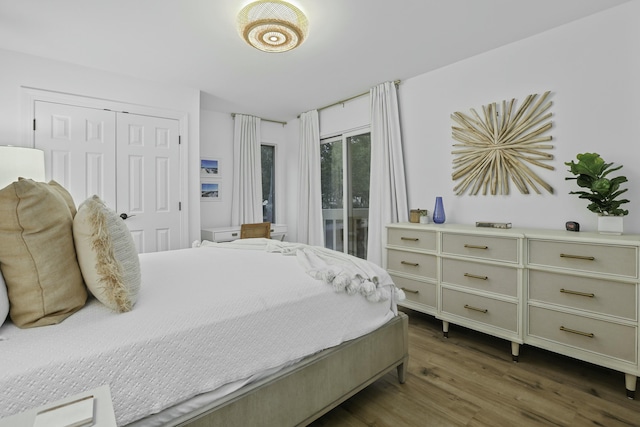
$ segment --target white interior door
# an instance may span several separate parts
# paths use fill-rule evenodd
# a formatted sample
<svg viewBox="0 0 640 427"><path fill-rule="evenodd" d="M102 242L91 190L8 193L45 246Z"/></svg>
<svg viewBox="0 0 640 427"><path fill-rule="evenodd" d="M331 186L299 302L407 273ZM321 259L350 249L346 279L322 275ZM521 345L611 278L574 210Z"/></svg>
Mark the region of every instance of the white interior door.
<svg viewBox="0 0 640 427"><path fill-rule="evenodd" d="M139 253L177 249L181 246L179 120L162 118L36 100L34 104L35 127L34 132L35 147L43 150L45 154L47 179L54 179L69 190L77 206L95 193L112 209L119 213L127 215L126 223L131 231Z"/></svg>
<svg viewBox="0 0 640 427"><path fill-rule="evenodd" d="M35 101L35 115L36 125L34 130L35 147L43 150L45 154L47 180L55 180L67 189L72 196L77 206L87 198L96 194L110 206L116 206L116 184L115 171L116 151L115 112L42 101Z"/></svg>
<svg viewBox="0 0 640 427"><path fill-rule="evenodd" d="M118 212L127 215L127 224L132 233L139 252L152 252L180 248L180 175L179 124L178 120L133 114L119 113L117 117L117 202Z"/></svg>

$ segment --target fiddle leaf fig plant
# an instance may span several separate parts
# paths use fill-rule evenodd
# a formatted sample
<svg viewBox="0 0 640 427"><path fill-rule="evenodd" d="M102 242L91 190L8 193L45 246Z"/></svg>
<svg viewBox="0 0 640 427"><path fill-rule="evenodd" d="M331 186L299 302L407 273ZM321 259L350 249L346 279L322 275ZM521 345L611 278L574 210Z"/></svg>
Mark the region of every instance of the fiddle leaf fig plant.
<svg viewBox="0 0 640 427"><path fill-rule="evenodd" d="M613 167L613 163L607 163L596 153L585 153L576 155L578 162L565 162L565 165L570 166L569 172L576 176L564 178L567 180L576 180L579 187L586 189L586 191L572 191L568 194L577 194L579 198L592 202L586 207L591 211L604 216L623 216L629 214L628 210L620 208L621 205L630 201L626 199L619 199L620 195L626 192L628 189L620 189L620 184L628 181L625 176L610 177L609 174L622 168L622 165Z"/></svg>

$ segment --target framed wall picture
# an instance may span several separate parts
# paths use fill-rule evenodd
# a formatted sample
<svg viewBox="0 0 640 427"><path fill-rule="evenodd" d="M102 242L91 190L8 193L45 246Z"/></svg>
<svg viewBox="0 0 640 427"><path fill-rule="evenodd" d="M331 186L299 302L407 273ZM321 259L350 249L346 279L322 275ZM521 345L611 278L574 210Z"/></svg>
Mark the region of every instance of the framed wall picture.
<svg viewBox="0 0 640 427"><path fill-rule="evenodd" d="M221 172L220 167L221 161L217 158L201 158L200 163L200 174L202 178L217 178L221 176Z"/></svg>
<svg viewBox="0 0 640 427"><path fill-rule="evenodd" d="M221 201L221 195L220 190L221 184L217 182L201 182L201 201Z"/></svg>

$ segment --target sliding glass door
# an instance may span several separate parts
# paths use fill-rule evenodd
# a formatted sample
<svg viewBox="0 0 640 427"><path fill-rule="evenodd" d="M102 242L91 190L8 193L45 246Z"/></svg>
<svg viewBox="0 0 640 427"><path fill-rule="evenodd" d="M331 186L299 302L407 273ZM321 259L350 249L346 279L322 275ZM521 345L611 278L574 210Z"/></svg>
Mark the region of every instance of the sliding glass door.
<svg viewBox="0 0 640 427"><path fill-rule="evenodd" d="M370 134L368 130L366 132L360 131L321 140L321 176L323 217L326 247L366 259L368 222L370 163Z"/></svg>

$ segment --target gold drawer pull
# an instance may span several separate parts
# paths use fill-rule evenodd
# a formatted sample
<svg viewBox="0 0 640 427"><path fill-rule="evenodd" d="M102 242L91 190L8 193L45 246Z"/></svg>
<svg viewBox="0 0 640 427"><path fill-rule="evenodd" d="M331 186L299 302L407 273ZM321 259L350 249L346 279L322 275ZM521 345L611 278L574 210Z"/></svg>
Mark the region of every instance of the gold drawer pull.
<svg viewBox="0 0 640 427"><path fill-rule="evenodd" d="M465 278L466 277L483 280L488 280L488 277L486 276L481 276L468 273L464 273Z"/></svg>
<svg viewBox="0 0 640 427"><path fill-rule="evenodd" d="M486 313L489 311L486 309L482 309L471 306L467 304L465 304L464 307L466 309L477 311L482 313Z"/></svg>
<svg viewBox="0 0 640 427"><path fill-rule="evenodd" d="M401 261L401 264L406 265L407 265L411 266L416 267L420 265L417 263L413 263L405 261Z"/></svg>
<svg viewBox="0 0 640 427"><path fill-rule="evenodd" d="M560 292L563 293L574 295L583 296L591 298L595 297L595 294L591 293L585 293L577 291L562 289L560 289Z"/></svg>
<svg viewBox="0 0 640 427"><path fill-rule="evenodd" d="M404 287L401 287L402 290L409 293L415 294L419 294L419 291L418 290L414 290L408 289Z"/></svg>
<svg viewBox="0 0 640 427"><path fill-rule="evenodd" d="M476 249L488 249L488 246L482 246L467 244L464 245L465 248Z"/></svg>
<svg viewBox="0 0 640 427"><path fill-rule="evenodd" d="M561 253L559 257L575 259L588 260L592 261L595 260L595 257L591 256L585 256L577 255L565 254Z"/></svg>
<svg viewBox="0 0 640 427"><path fill-rule="evenodd" d="M575 334L580 335L591 338L595 337L593 333L588 333L580 331L567 328L563 326L560 326L560 330L563 331Z"/></svg>
<svg viewBox="0 0 640 427"><path fill-rule="evenodd" d="M418 238L402 237L401 236L401 240L404 240L416 242L420 240Z"/></svg>

